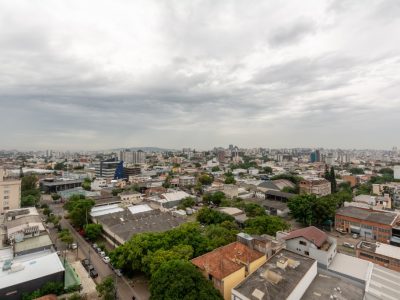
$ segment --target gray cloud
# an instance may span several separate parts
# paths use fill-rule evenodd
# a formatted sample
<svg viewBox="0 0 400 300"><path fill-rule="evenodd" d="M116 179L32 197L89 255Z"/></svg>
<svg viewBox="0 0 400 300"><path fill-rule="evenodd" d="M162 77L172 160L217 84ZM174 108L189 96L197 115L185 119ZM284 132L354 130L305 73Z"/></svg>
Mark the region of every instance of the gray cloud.
<svg viewBox="0 0 400 300"><path fill-rule="evenodd" d="M309 20L302 20L290 25L290 27L283 27L275 29L272 35L269 40L269 44L272 46L286 46L300 41L306 36L315 32L316 28L315 24L314 24Z"/></svg>
<svg viewBox="0 0 400 300"><path fill-rule="evenodd" d="M399 112L399 51L397 18L381 21L392 1L372 1L373 5L353 7L352 2L312 1L306 4L297 1L281 2L214 1L196 2L171 1L166 3L155 1L132 2L119 0L112 5L88 1L45 1L35 5L30 1L0 3L0 148L50 148L87 149L155 145L172 148L187 146L202 148L233 143L244 146L283 146L386 147L392 143L391 130L400 126L397 116ZM371 132L376 133L376 138L367 138ZM383 37L383 33L391 34L391 39Z"/></svg>

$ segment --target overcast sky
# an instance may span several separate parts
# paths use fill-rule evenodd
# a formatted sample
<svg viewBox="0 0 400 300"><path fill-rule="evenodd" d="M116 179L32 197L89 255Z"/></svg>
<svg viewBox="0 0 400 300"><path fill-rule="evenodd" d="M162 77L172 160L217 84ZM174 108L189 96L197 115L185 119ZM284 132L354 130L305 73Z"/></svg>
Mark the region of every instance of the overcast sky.
<svg viewBox="0 0 400 300"><path fill-rule="evenodd" d="M104 149L120 147L155 146L172 148L191 147L202 149L233 144L243 147L324 147L388 149L400 145L400 0L300 1L222 1L175 1L25 0L0 0L0 149Z"/></svg>

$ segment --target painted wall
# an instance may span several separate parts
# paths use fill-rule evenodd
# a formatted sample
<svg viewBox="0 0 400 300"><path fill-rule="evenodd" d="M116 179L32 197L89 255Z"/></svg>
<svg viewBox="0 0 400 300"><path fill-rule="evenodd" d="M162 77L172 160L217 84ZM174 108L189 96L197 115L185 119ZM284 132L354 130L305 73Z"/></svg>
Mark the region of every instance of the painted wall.
<svg viewBox="0 0 400 300"><path fill-rule="evenodd" d="M317 261L314 262L314 263L305 275L300 281L289 296L288 295L287 300L296 300L301 299L301 298L304 294L316 276L317 274Z"/></svg>

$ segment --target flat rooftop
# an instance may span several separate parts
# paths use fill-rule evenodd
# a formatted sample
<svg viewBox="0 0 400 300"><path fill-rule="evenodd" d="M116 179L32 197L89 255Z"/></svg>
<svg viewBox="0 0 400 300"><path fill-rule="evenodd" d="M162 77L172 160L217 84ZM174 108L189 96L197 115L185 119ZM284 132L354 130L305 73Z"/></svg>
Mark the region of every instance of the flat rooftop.
<svg viewBox="0 0 400 300"><path fill-rule="evenodd" d="M342 207L336 211L336 215L340 215L363 220L377 223L387 225L392 225L398 216L397 213L372 210L349 206L347 207Z"/></svg>
<svg viewBox="0 0 400 300"><path fill-rule="evenodd" d="M365 251L378 254L384 256L397 259L400 260L400 249L399 247L377 242L371 242L361 241L357 246L357 248Z"/></svg>
<svg viewBox="0 0 400 300"><path fill-rule="evenodd" d="M134 234L149 232L163 232L174 228L185 222L185 218L174 216L170 213L165 213L158 210L152 210L133 214L127 209L122 211L96 217L97 222L103 225L118 236L125 241L129 240Z"/></svg>
<svg viewBox="0 0 400 300"><path fill-rule="evenodd" d="M360 282L366 282L369 274L372 263L368 261L358 258L340 253L337 253L328 268L330 270L334 271L334 272L343 274L351 278Z"/></svg>
<svg viewBox="0 0 400 300"><path fill-rule="evenodd" d="M83 180L79 179L80 180L66 180L48 181L44 181L44 180L40 182L43 186L45 186L49 187L62 185L73 184L79 184L83 183Z"/></svg>
<svg viewBox="0 0 400 300"><path fill-rule="evenodd" d="M53 252L49 251L43 251L27 255L20 256L13 259L13 265L20 265L23 269L15 272L9 273L9 271L3 271L2 268L4 264L4 261L0 262L0 289L10 286L13 286L18 284L46 276L56 273L64 271L64 268L57 254Z"/></svg>
<svg viewBox="0 0 400 300"><path fill-rule="evenodd" d="M331 295L338 297L334 299L344 299L359 300L363 300L364 294L364 290L359 286L352 284L351 281L342 279L338 277L333 276L319 273L314 279L309 287L301 299L304 300L317 300L330 299Z"/></svg>
<svg viewBox="0 0 400 300"><path fill-rule="evenodd" d="M34 237L28 238L21 242L15 243L15 252L17 253L30 250L31 249L37 249L43 247L48 247L52 245L53 244L50 238L47 234L43 235L42 235Z"/></svg>
<svg viewBox="0 0 400 300"><path fill-rule="evenodd" d="M308 257L302 256L288 250L282 249L236 287L233 289L249 299L258 299L262 300L273 299L286 299L292 292L306 274L316 262L315 260ZM289 263L284 269L277 265L281 263ZM252 296L257 294L259 297Z"/></svg>
<svg viewBox="0 0 400 300"><path fill-rule="evenodd" d="M375 297L375 299L386 300L396 300L400 299L400 272L397 272L378 265L374 264L369 281L367 283L365 290L366 294L371 295Z"/></svg>

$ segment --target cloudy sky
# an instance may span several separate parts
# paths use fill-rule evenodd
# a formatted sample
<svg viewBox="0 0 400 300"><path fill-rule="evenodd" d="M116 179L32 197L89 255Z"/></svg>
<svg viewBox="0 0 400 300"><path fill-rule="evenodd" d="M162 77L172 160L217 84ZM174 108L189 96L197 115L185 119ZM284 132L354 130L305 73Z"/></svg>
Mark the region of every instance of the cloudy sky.
<svg viewBox="0 0 400 300"><path fill-rule="evenodd" d="M234 144L244 147L324 147L388 149L395 145L399 146L400 112L400 0L277 1L205 1L61 0L0 0L0 149L100 149L131 146L192 147L199 149Z"/></svg>

